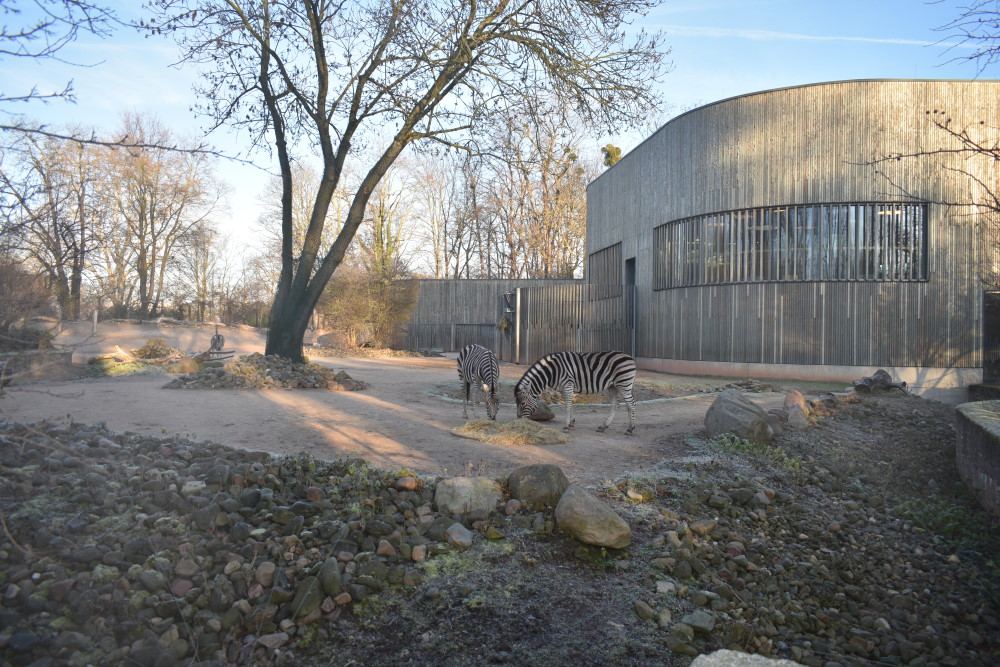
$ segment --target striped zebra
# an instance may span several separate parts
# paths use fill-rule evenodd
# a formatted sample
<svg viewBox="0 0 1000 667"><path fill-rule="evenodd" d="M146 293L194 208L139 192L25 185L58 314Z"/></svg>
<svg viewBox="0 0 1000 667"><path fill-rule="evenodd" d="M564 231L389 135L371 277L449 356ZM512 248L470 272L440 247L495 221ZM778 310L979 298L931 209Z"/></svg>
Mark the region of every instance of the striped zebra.
<svg viewBox="0 0 1000 667"><path fill-rule="evenodd" d="M498 393L500 377L498 360L492 351L478 344L470 344L461 350L457 358L458 374L464 390L463 418L468 418L467 409L470 397L470 387L474 384L481 388L485 396L487 414L490 420L495 420L499 405ZM475 401L473 405L475 411Z"/></svg>
<svg viewBox="0 0 1000 667"><path fill-rule="evenodd" d="M611 400L611 414L597 430L603 433L611 424L617 412L619 393L628 407L629 426L625 433L631 435L635 427L635 409L632 391L636 368L635 361L628 355L620 352L607 351L586 353L560 352L547 355L535 362L524 374L515 387L515 393L518 417L530 417L536 406L540 392L547 387L561 391L567 408L566 432L574 426L573 409L574 390L579 393L598 393L606 389Z"/></svg>

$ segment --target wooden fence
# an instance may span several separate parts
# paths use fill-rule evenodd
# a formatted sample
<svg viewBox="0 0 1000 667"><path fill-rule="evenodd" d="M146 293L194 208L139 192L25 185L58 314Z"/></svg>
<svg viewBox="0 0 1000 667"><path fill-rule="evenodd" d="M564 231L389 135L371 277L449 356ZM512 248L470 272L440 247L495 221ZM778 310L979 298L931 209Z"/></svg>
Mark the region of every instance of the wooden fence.
<svg viewBox="0 0 1000 667"><path fill-rule="evenodd" d="M514 359L516 363L529 364L549 353L560 351L590 351L613 350L634 354L634 286L577 284L554 286L521 288L517 290L514 327Z"/></svg>
<svg viewBox="0 0 1000 667"><path fill-rule="evenodd" d="M634 286L612 285L593 285L576 282L561 284L547 283L522 287L497 283L492 294L477 293L478 306L481 311L491 310L496 315L492 322L460 322L449 318L448 308L440 309L437 322L428 322L427 313L422 313L421 320L404 324L403 332L407 347L411 349L434 349L447 352L457 352L470 343L477 343L494 351L500 360L529 365L546 354L559 351L587 351L616 350L634 354ZM440 299L434 299L434 308L438 309ZM473 285L481 292L483 284ZM433 287L439 290L445 286L439 284Z"/></svg>

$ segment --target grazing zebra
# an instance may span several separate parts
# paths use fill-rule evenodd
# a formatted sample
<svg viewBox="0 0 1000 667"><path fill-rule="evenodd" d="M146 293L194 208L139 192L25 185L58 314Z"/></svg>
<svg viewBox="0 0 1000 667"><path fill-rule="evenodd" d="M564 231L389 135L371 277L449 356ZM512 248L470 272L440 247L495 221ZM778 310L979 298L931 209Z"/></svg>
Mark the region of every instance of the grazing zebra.
<svg viewBox="0 0 1000 667"><path fill-rule="evenodd" d="M487 414L490 420L495 420L499 405L498 393L500 377L498 360L492 351L478 344L470 344L461 350L457 358L458 372L460 381L463 385L464 391L463 418L468 418L467 409L470 397L470 388L473 383L482 388L486 398Z"/></svg>
<svg viewBox="0 0 1000 667"><path fill-rule="evenodd" d="M515 393L518 417L530 417L536 406L539 393L547 387L561 389L567 408L567 421L564 431L574 427L573 408L574 389L579 393L598 393L607 389L612 406L610 415L598 431L603 433L611 424L617 412L619 393L626 403L629 415L629 426L625 433L631 435L635 427L635 411L632 391L636 368L634 360L628 355L618 352L607 351L587 353L560 352L547 355L535 362L524 374L515 387Z"/></svg>

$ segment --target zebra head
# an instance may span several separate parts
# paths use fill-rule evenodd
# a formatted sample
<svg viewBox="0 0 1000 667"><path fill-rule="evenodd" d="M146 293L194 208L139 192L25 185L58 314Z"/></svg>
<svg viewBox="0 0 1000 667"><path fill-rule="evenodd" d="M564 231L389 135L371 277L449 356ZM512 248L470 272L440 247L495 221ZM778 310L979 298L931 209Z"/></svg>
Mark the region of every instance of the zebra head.
<svg viewBox="0 0 1000 667"><path fill-rule="evenodd" d="M520 383L515 387L515 394L517 414L517 418L530 418L537 405L537 395L534 394L529 387L524 384Z"/></svg>
<svg viewBox="0 0 1000 667"><path fill-rule="evenodd" d="M495 421L500 404L497 392L497 388L486 383L485 382L482 386L484 392L488 418Z"/></svg>

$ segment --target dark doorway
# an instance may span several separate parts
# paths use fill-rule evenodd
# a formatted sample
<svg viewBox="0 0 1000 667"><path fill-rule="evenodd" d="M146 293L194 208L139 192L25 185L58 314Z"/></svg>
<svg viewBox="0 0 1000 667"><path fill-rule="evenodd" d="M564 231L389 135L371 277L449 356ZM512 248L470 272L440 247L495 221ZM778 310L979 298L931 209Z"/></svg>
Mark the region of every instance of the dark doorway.
<svg viewBox="0 0 1000 667"><path fill-rule="evenodd" d="M1000 292L991 292L984 292L983 343L983 362L984 382L995 382L1000 381Z"/></svg>

